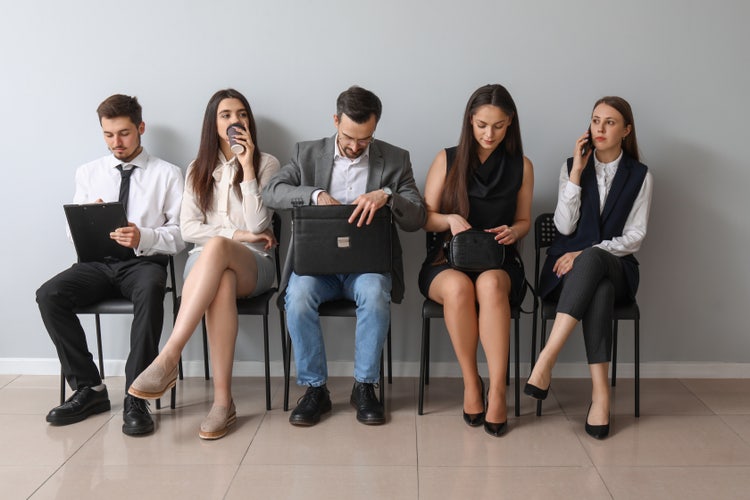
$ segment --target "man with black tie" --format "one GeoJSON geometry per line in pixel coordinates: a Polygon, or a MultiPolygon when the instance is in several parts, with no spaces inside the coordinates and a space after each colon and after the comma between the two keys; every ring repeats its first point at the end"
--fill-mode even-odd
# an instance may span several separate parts
{"type": "MultiPolygon", "coordinates": [[[[166,285],[168,256],[182,251],[185,247],[179,228],[179,215],[184,182],[180,168],[146,153],[141,144],[141,136],[145,130],[141,107],[136,98],[117,94],[105,99],[97,109],[105,141],[112,154],[98,159],[79,167],[76,173],[74,203],[121,201],[126,208],[129,224],[110,233],[110,237],[119,244],[132,250],[132,259],[77,263],[43,284],[35,294],[44,324],[56,348],[66,380],[75,392],[66,402],[50,411],[45,420],[54,425],[66,425],[81,421],[91,415],[111,410],[109,397],[87,345],[85,334],[73,309],[109,298],[124,297],[134,302],[134,314],[130,337],[130,352],[125,366],[126,381],[125,392],[137,375],[153,361],[157,354],[164,314],[163,303],[166,285]]],[[[122,431],[129,436],[153,432],[154,426],[146,401],[127,395],[124,402],[122,431]]]]}

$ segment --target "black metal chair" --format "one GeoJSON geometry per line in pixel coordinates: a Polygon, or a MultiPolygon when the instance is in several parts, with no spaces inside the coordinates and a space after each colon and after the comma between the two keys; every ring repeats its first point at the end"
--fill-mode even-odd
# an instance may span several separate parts
{"type": "MultiPolygon", "coordinates": [[[[289,400],[291,349],[291,339],[286,328],[285,315],[285,291],[282,291],[279,295],[277,302],[280,318],[282,348],[282,352],[284,367],[284,411],[288,411],[289,407],[289,400]]],[[[319,307],[318,312],[321,317],[345,317],[356,318],[356,306],[355,302],[344,299],[322,303],[319,307]]],[[[384,350],[387,354],[388,360],[388,383],[392,383],[391,333],[391,327],[389,323],[389,327],[384,350]]],[[[380,371],[380,381],[379,385],[381,402],[385,405],[384,396],[384,354],[381,352],[380,371]]]]}
{"type": "MultiPolygon", "coordinates": [[[[270,366],[269,341],[268,328],[269,304],[273,295],[277,292],[281,277],[280,266],[280,255],[278,244],[274,249],[276,265],[276,280],[277,286],[272,288],[260,295],[249,298],[237,298],[237,307],[238,315],[262,316],[264,338],[265,383],[266,395],[266,409],[271,411],[270,366]]],[[[206,323],[203,317],[202,324],[205,379],[209,380],[209,369],[207,335],[206,323]]],[[[276,213],[273,214],[273,229],[277,242],[280,241],[281,231],[281,217],[276,213]]]]}
{"type": "MultiPolygon", "coordinates": [[[[640,416],[639,330],[640,314],[638,303],[634,300],[631,304],[615,304],[613,320],[612,366],[611,385],[616,387],[616,374],[618,331],[618,321],[623,320],[634,320],[634,407],[635,418],[640,416]]],[[[553,213],[543,213],[536,218],[534,226],[535,232],[535,289],[538,294],[539,286],[541,249],[549,247],[559,234],[555,226],[553,213]]],[[[555,319],[557,302],[538,298],[541,323],[540,350],[544,347],[546,340],[546,321],[555,319]]],[[[536,358],[536,330],[537,315],[535,312],[533,322],[531,364],[533,369],[536,358]]],[[[541,416],[542,402],[540,399],[537,403],[537,416],[541,416]]]]}
{"type": "MultiPolygon", "coordinates": [[[[132,302],[124,298],[116,298],[104,300],[87,306],[75,308],[74,311],[77,314],[93,314],[95,317],[95,322],[98,357],[98,363],[100,376],[103,380],[105,376],[102,347],[100,315],[107,314],[128,314],[132,315],[134,312],[134,307],[132,302]]],[[[173,321],[176,317],[178,305],[176,294],[176,282],[174,270],[174,262],[172,256],[169,256],[168,267],[169,280],[165,292],[171,294],[172,298],[172,306],[173,321]]],[[[60,398],[61,404],[65,401],[66,381],[63,373],[61,371],[61,381],[60,398]]],[[[176,389],[174,386],[171,391],[170,408],[175,409],[175,401],[176,389]]],[[[160,399],[156,399],[156,408],[161,409],[160,399]]],[[[180,363],[180,378],[182,378],[182,368],[180,363]]]]}

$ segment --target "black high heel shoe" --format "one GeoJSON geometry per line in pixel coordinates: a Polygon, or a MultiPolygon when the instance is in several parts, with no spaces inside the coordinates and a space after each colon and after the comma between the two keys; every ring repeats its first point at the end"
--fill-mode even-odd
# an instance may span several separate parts
{"type": "Polygon", "coordinates": [[[546,388],[548,389],[542,389],[527,382],[524,387],[524,393],[538,400],[544,400],[548,397],[549,388],[551,385],[546,388]]]}
{"type": "Polygon", "coordinates": [[[463,411],[463,419],[468,426],[475,427],[480,426],[484,422],[486,411],[487,401],[485,396],[484,383],[482,378],[480,376],[481,391],[483,403],[483,411],[479,413],[473,414],[469,414],[463,411]]]}
{"type": "MultiPolygon", "coordinates": [[[[495,437],[499,437],[505,434],[507,430],[507,421],[500,423],[496,423],[490,422],[485,419],[484,424],[484,429],[486,433],[495,437]]],[[[489,391],[488,389],[487,398],[487,406],[489,401],[489,391]]]]}
{"type": "MultiPolygon", "coordinates": [[[[585,426],[585,430],[587,434],[596,439],[603,439],[607,437],[609,433],[610,427],[609,423],[602,425],[590,425],[588,422],[588,417],[592,404],[591,403],[587,411],[585,426]]],[[[611,416],[608,412],[608,420],[610,420],[611,416]]]]}

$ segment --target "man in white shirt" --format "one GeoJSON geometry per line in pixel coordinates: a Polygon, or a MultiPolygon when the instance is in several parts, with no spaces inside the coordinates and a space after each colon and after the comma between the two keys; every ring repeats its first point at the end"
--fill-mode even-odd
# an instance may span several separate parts
{"type": "MultiPolygon", "coordinates": [[[[75,391],[67,401],[49,412],[45,420],[54,425],[66,425],[81,421],[91,415],[111,410],[109,397],[87,345],[85,334],[73,308],[93,304],[105,298],[124,297],[134,302],[134,315],[131,327],[130,351],[126,364],[126,390],[138,374],[150,364],[157,355],[163,320],[163,303],[166,284],[168,256],[182,251],[185,247],[179,228],[179,215],[184,182],[180,168],[146,153],[141,144],[141,136],[145,130],[141,107],[136,98],[120,94],[111,96],[101,103],[97,110],[105,141],[112,154],[98,159],[79,167],[76,173],[74,203],[87,203],[121,201],[125,205],[129,224],[110,233],[110,238],[133,251],[131,259],[77,263],[46,282],[37,291],[36,298],[44,324],[56,348],[66,380],[75,391]]],[[[124,402],[122,431],[129,436],[153,432],[154,424],[144,400],[127,395],[124,402]]]]}

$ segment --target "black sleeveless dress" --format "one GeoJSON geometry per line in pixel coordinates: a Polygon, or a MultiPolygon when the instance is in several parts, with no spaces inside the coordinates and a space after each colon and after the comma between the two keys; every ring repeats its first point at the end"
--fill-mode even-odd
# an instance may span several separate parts
{"type": "MultiPolygon", "coordinates": [[[[506,154],[504,145],[502,142],[482,165],[477,161],[478,166],[472,174],[468,184],[469,206],[468,221],[474,229],[482,230],[504,225],[512,225],[515,219],[518,194],[523,181],[523,155],[512,157],[506,154]]],[[[451,267],[445,262],[436,264],[443,243],[450,235],[450,231],[440,233],[427,233],[427,254],[419,274],[419,289],[426,298],[432,280],[441,272],[451,267]]],[[[510,305],[521,305],[526,289],[523,265],[514,244],[506,247],[506,257],[503,269],[509,274],[511,281],[510,305]]],[[[447,160],[447,174],[455,159],[457,147],[445,148],[447,160]]],[[[479,273],[465,273],[475,280],[479,273]]]]}

